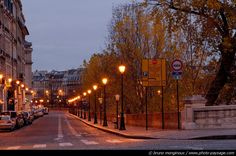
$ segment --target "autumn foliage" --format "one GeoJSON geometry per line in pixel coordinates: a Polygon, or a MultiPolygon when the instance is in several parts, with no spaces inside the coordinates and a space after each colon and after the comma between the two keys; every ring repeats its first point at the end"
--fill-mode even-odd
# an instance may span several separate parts
{"type": "MultiPolygon", "coordinates": [[[[204,95],[208,100],[208,105],[213,105],[221,103],[233,104],[233,97],[235,97],[235,61],[236,43],[235,30],[236,26],[235,21],[235,1],[222,2],[215,0],[201,1],[203,0],[189,1],[183,1],[179,0],[175,1],[167,0],[149,0],[143,3],[135,3],[118,6],[113,9],[113,16],[109,28],[109,34],[105,49],[101,52],[93,55],[88,62],[84,61],[85,71],[83,78],[83,86],[84,90],[90,89],[94,83],[99,84],[100,88],[98,96],[102,96],[102,85],[101,80],[104,76],[108,78],[107,90],[108,106],[109,111],[115,111],[115,94],[120,94],[120,74],[117,67],[122,63],[127,67],[124,77],[124,87],[125,113],[144,113],[145,109],[145,88],[141,85],[140,80],[142,75],[141,66],[142,59],[147,58],[165,58],[167,61],[167,85],[164,89],[164,101],[165,111],[169,112],[176,111],[176,81],[172,78],[171,71],[171,62],[176,58],[181,59],[184,63],[183,75],[180,81],[180,91],[181,107],[183,108],[182,101],[184,97],[196,94],[204,95]],[[217,97],[224,97],[227,101],[222,102],[222,98],[217,97]],[[230,91],[232,92],[228,95],[224,93],[230,91]]],[[[161,87],[150,87],[148,94],[148,106],[149,112],[160,112],[161,108],[161,97],[156,93],[161,87]]]]}

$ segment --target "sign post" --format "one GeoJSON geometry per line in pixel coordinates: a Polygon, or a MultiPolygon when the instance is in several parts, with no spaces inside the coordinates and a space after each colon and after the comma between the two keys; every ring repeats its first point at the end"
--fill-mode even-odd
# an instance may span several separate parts
{"type": "Polygon", "coordinates": [[[163,90],[164,86],[166,86],[167,72],[166,71],[166,60],[164,59],[143,59],[142,64],[142,85],[145,86],[146,92],[145,103],[146,101],[146,130],[148,130],[148,114],[147,110],[148,100],[148,87],[162,87],[162,127],[164,130],[164,94],[163,90]]]}
{"type": "Polygon", "coordinates": [[[178,81],[181,77],[182,73],[183,64],[181,60],[176,59],[176,61],[175,59],[172,63],[172,67],[173,71],[172,70],[172,75],[174,78],[175,80],[176,78],[176,88],[177,104],[178,120],[178,129],[181,129],[180,124],[180,119],[179,104],[179,85],[178,81]]]}

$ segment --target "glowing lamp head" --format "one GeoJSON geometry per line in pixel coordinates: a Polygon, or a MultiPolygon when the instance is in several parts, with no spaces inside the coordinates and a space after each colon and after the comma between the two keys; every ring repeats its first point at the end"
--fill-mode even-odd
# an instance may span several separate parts
{"type": "Polygon", "coordinates": [[[26,86],[23,84],[21,84],[21,87],[24,88],[26,86]]]}
{"type": "Polygon", "coordinates": [[[90,90],[86,91],[89,93],[87,94],[91,94],[92,91],[90,90]]]}
{"type": "Polygon", "coordinates": [[[82,94],[85,96],[88,94],[85,92],[82,94]]]}
{"type": "Polygon", "coordinates": [[[95,91],[97,90],[98,86],[96,85],[94,85],[93,88],[95,91]]]}
{"type": "Polygon", "coordinates": [[[120,97],[120,95],[119,94],[115,95],[116,102],[117,101],[119,101],[120,97]]]}
{"type": "Polygon", "coordinates": [[[103,84],[106,85],[108,81],[108,79],[107,78],[103,78],[102,81],[103,84]]]}
{"type": "Polygon", "coordinates": [[[124,65],[120,65],[119,68],[120,73],[123,74],[125,72],[126,68],[124,65]]]}
{"type": "Polygon", "coordinates": [[[8,82],[11,83],[12,81],[11,77],[10,79],[9,77],[8,82]]]}
{"type": "Polygon", "coordinates": [[[16,84],[19,85],[20,83],[20,81],[16,81],[16,84]]]}
{"type": "Polygon", "coordinates": [[[0,79],[3,79],[3,74],[0,74],[0,79]]]}

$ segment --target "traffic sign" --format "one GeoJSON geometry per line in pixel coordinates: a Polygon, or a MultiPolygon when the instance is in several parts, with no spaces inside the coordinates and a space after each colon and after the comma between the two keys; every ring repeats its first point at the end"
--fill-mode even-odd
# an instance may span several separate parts
{"type": "Polygon", "coordinates": [[[173,71],[172,73],[173,77],[175,75],[182,75],[182,71],[173,71]]]}
{"type": "Polygon", "coordinates": [[[176,61],[175,59],[172,63],[172,67],[173,71],[181,71],[183,67],[183,64],[181,60],[176,59],[176,61]]]}
{"type": "Polygon", "coordinates": [[[142,62],[142,85],[145,86],[166,86],[166,60],[164,59],[143,59],[142,62]]]}
{"type": "Polygon", "coordinates": [[[172,76],[175,78],[173,79],[179,80],[181,78],[182,72],[183,64],[181,60],[175,59],[172,63],[172,67],[173,71],[172,72],[172,76]]]}
{"type": "Polygon", "coordinates": [[[182,72],[174,71],[172,73],[173,78],[177,80],[179,80],[181,78],[182,72]]]}

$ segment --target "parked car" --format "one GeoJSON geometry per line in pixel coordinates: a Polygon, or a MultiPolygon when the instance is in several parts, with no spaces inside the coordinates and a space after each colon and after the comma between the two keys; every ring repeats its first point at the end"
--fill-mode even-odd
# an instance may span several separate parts
{"type": "Polygon", "coordinates": [[[23,113],[24,124],[27,125],[32,124],[32,123],[34,119],[34,117],[32,113],[28,111],[21,112],[23,113]]]}
{"type": "Polygon", "coordinates": [[[8,115],[12,118],[17,118],[17,112],[15,111],[4,111],[6,112],[1,112],[0,116],[1,115],[8,115]]]}
{"type": "Polygon", "coordinates": [[[34,111],[34,117],[37,118],[42,117],[44,114],[42,109],[37,109],[35,110],[34,111]]]}
{"type": "Polygon", "coordinates": [[[0,115],[0,129],[7,129],[11,130],[11,131],[15,129],[16,125],[16,118],[11,118],[10,115],[0,115]]]}
{"type": "Polygon", "coordinates": [[[20,128],[24,126],[25,122],[24,124],[24,116],[22,112],[18,112],[17,114],[16,123],[16,128],[20,128]]]}
{"type": "Polygon", "coordinates": [[[49,114],[49,108],[48,107],[44,107],[43,110],[44,114],[49,114]]]}

